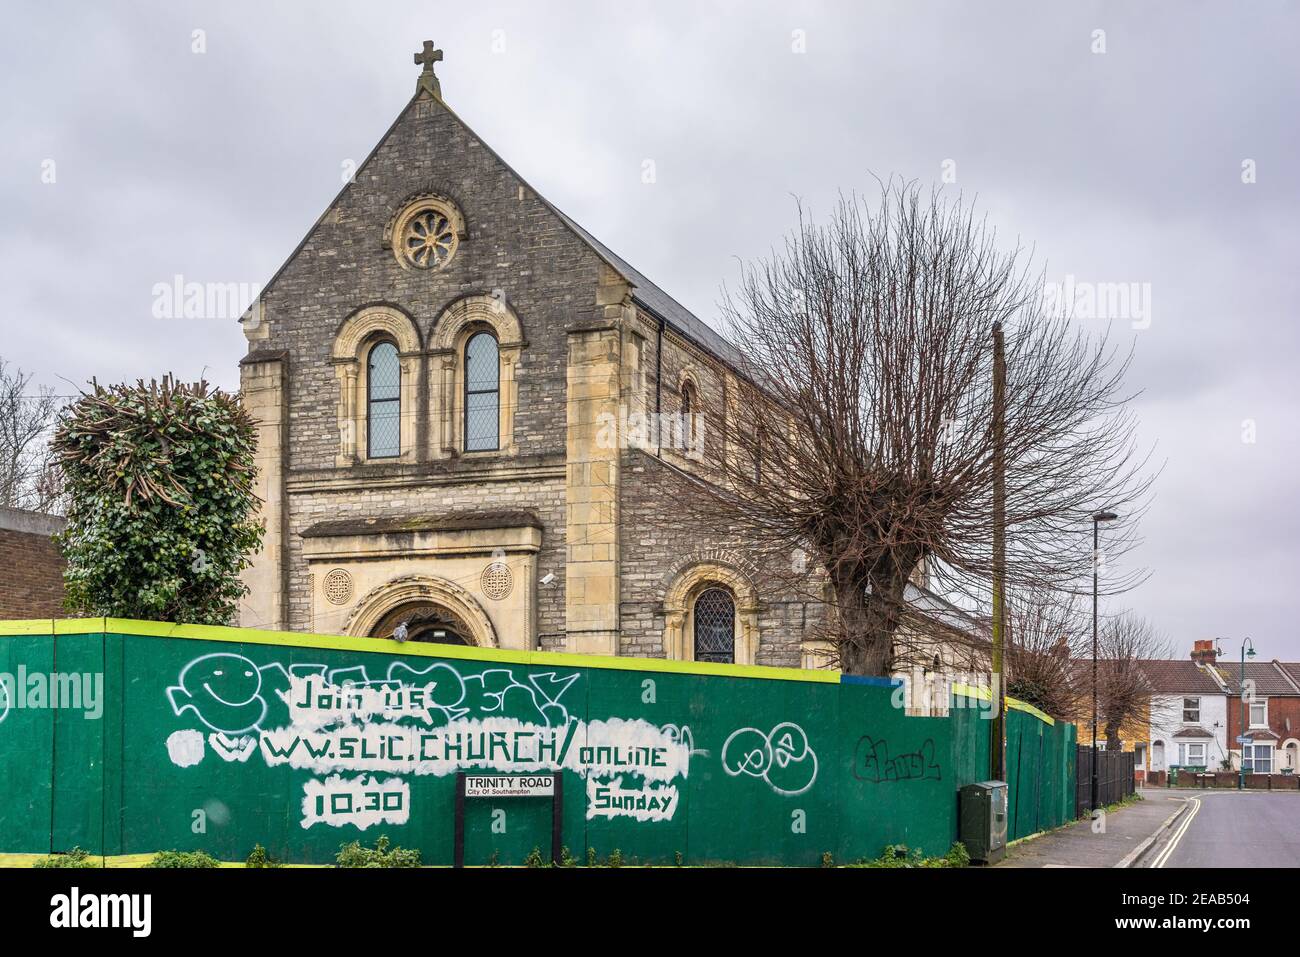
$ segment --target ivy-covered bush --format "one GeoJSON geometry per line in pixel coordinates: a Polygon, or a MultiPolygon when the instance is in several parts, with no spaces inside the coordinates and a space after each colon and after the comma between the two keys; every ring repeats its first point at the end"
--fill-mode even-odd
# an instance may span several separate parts
{"type": "Polygon", "coordinates": [[[238,576],[260,546],[263,530],[255,515],[260,502],[254,492],[256,428],[237,396],[201,383],[181,384],[168,377],[158,382],[103,387],[97,384],[63,411],[54,439],[69,496],[66,528],[59,540],[67,561],[65,580],[68,607],[81,614],[206,624],[231,624],[245,589],[238,576]]]}

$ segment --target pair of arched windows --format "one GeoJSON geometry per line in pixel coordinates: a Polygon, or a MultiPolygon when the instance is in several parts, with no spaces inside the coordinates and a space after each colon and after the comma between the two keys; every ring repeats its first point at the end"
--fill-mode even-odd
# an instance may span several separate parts
{"type": "MultiPolygon", "coordinates": [[[[500,397],[499,343],[491,333],[484,331],[472,334],[465,343],[463,357],[464,381],[463,409],[464,421],[464,452],[491,451],[499,449],[500,397]]],[[[371,459],[400,457],[401,452],[401,369],[398,349],[394,341],[383,339],[374,344],[369,351],[367,369],[367,455],[371,459]]]]}

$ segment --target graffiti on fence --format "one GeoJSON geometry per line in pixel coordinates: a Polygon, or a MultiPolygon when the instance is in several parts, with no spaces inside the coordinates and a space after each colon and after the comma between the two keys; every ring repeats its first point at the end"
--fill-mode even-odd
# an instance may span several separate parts
{"type": "Polygon", "coordinates": [[[165,742],[170,761],[180,768],[193,767],[205,759],[205,743],[220,760],[243,763],[257,754],[268,767],[285,766],[330,776],[309,783],[303,801],[303,828],[317,824],[366,826],[405,822],[410,812],[409,786],[400,777],[380,781],[376,774],[445,776],[468,768],[527,773],[570,770],[588,778],[589,815],[629,817],[638,820],[668,820],[679,804],[673,780],[686,777],[694,744],[689,728],[667,725],[661,728],[643,719],[582,720],[571,714],[564,698],[580,673],[540,672],[518,676],[503,667],[463,675],[453,663],[437,662],[421,668],[393,661],[382,678],[370,678],[364,666],[335,669],[316,663],[258,665],[243,655],[223,652],[200,656],[184,666],[165,696],[177,718],[192,714],[209,734],[190,728],[175,730],[165,742]],[[350,780],[343,772],[365,772],[350,780]]]}
{"type": "Polygon", "coordinates": [[[793,722],[781,722],[765,734],[752,726],[738,729],[725,740],[721,758],[724,769],[729,776],[747,775],[764,780],[778,795],[793,796],[806,792],[815,782],[818,769],[817,757],[803,729],[793,722]]]}
{"type": "Polygon", "coordinates": [[[917,750],[903,753],[891,758],[889,742],[883,739],[877,740],[868,735],[864,735],[858,740],[855,750],[853,773],[858,780],[873,783],[927,779],[942,780],[941,769],[935,759],[935,747],[932,739],[926,739],[917,750]]]}

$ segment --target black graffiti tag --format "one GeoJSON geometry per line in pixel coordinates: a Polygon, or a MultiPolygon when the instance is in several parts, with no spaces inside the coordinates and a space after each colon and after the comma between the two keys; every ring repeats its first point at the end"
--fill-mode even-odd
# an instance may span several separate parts
{"type": "Polygon", "coordinates": [[[929,738],[915,751],[904,753],[890,759],[888,740],[877,740],[866,734],[859,739],[856,747],[853,772],[858,780],[876,783],[887,781],[919,780],[924,779],[941,780],[941,770],[934,758],[934,742],[929,738]]]}

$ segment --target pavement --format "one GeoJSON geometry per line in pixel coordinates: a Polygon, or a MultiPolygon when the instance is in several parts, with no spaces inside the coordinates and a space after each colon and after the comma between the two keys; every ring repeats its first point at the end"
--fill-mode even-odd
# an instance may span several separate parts
{"type": "MultiPolygon", "coordinates": [[[[1181,816],[1188,813],[1190,806],[1186,793],[1159,789],[1139,789],[1142,800],[1108,813],[1098,823],[1086,819],[1070,826],[1019,842],[1009,848],[1006,859],[997,866],[1016,868],[1055,867],[1123,867],[1144,866],[1151,857],[1150,851],[1181,824],[1181,816]]],[[[1300,811],[1299,803],[1291,805],[1300,811]]]]}
{"type": "Polygon", "coordinates": [[[1207,789],[1185,794],[1189,803],[1188,813],[1166,832],[1161,834],[1153,850],[1143,855],[1141,866],[1170,868],[1219,867],[1300,867],[1300,792],[1213,790],[1207,789]]]}

